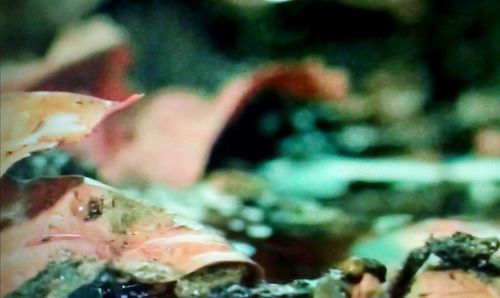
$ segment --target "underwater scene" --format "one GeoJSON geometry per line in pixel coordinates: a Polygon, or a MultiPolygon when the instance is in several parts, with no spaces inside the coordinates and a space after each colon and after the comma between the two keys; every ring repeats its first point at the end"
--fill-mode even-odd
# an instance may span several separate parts
{"type": "Polygon", "coordinates": [[[500,17],[500,2],[495,0],[91,0],[0,0],[0,297],[21,298],[500,298],[500,17]]]}

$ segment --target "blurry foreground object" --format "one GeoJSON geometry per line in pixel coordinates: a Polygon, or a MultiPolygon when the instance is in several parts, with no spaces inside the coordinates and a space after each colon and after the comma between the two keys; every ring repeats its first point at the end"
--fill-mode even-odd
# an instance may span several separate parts
{"type": "Polygon", "coordinates": [[[57,0],[26,0],[22,1],[10,0],[2,0],[1,4],[2,8],[0,12],[0,41],[2,45],[0,51],[3,57],[10,56],[20,56],[19,58],[37,53],[43,51],[46,44],[60,29],[78,20],[93,10],[99,5],[108,0],[80,0],[66,1],[62,2],[57,0]]]}
{"type": "Polygon", "coordinates": [[[120,103],[72,93],[54,92],[21,92],[17,93],[7,93],[1,95],[1,175],[15,162],[27,156],[32,152],[55,147],[61,142],[74,142],[80,140],[92,131],[94,127],[106,115],[136,99],[132,97],[129,102],[120,103]]]}
{"type": "Polygon", "coordinates": [[[111,117],[103,123],[83,146],[98,169],[99,174],[107,181],[116,184],[134,181],[134,183],[165,183],[171,186],[186,187],[195,182],[203,172],[212,147],[220,134],[232,119],[238,117],[239,112],[257,92],[270,89],[296,98],[307,99],[336,100],[344,96],[347,91],[347,77],[342,71],[328,68],[321,64],[311,61],[294,64],[272,64],[233,79],[225,85],[213,100],[203,100],[198,94],[188,91],[165,90],[158,93],[145,106],[128,109],[111,117]]]}
{"type": "Polygon", "coordinates": [[[45,57],[29,61],[2,61],[0,83],[1,92],[12,91],[35,91],[39,90],[50,91],[71,91],[116,100],[123,100],[131,95],[125,85],[124,78],[126,69],[131,65],[131,54],[126,44],[128,39],[126,31],[111,20],[102,16],[97,16],[80,23],[73,24],[64,30],[51,45],[45,57]]]}

